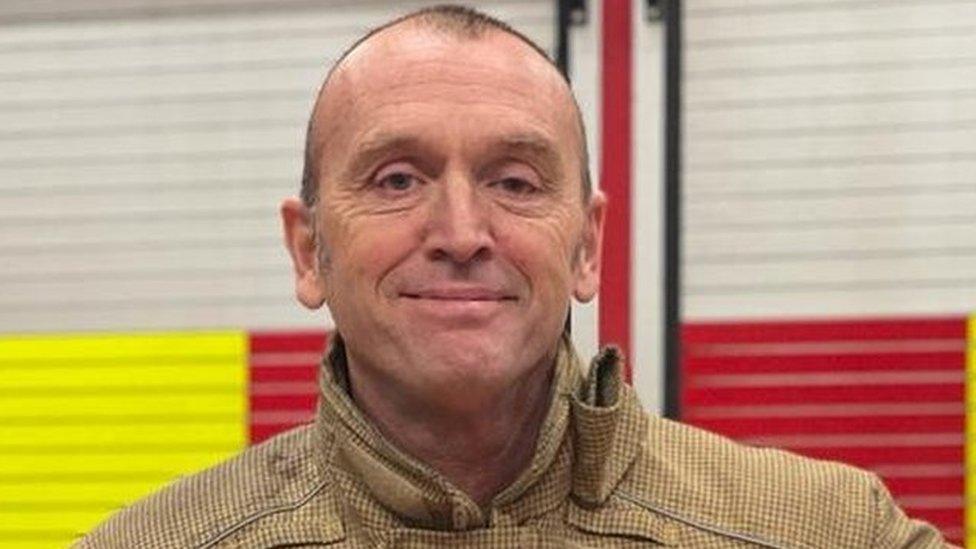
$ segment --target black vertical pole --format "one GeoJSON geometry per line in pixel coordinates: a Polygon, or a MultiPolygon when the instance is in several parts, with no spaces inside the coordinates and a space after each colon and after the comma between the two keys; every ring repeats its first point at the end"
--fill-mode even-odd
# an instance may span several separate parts
{"type": "Polygon", "coordinates": [[[681,186],[681,47],[681,0],[663,0],[663,10],[665,41],[665,153],[664,199],[665,209],[664,222],[665,254],[664,269],[665,313],[664,356],[665,383],[664,416],[676,419],[680,417],[681,391],[681,186]]]}
{"type": "Polygon", "coordinates": [[[564,76],[569,80],[569,72],[568,68],[569,64],[569,27],[571,23],[571,16],[572,2],[568,0],[556,0],[556,37],[555,60],[557,66],[564,76]]]}
{"type": "Polygon", "coordinates": [[[555,0],[556,14],[556,30],[555,63],[567,80],[571,77],[569,69],[570,59],[569,31],[571,26],[585,24],[587,7],[585,0],[555,0]]]}

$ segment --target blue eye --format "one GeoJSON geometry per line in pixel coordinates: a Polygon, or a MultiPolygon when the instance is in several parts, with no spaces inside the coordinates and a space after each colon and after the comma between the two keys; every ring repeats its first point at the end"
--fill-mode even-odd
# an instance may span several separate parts
{"type": "Polygon", "coordinates": [[[406,173],[400,172],[396,172],[381,178],[377,183],[378,186],[393,191],[401,192],[409,190],[418,181],[415,177],[406,173]]]}

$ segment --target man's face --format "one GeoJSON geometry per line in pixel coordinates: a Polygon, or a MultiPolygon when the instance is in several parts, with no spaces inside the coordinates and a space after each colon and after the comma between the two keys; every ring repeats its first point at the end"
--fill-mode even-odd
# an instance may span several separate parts
{"type": "Polygon", "coordinates": [[[584,205],[581,188],[580,135],[568,89],[552,67],[516,38],[496,32],[477,40],[462,40],[403,23],[380,34],[355,50],[335,73],[316,113],[320,200],[314,218],[327,261],[314,273],[299,273],[299,297],[311,308],[326,302],[347,345],[354,384],[358,369],[426,398],[464,398],[464,388],[489,392],[511,386],[552,359],[572,296],[588,301],[596,291],[603,205],[600,195],[584,205]]]}

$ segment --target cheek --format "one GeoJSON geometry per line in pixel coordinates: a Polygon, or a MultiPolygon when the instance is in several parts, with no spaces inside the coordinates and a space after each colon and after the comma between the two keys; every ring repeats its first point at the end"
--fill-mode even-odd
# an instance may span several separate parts
{"type": "Polygon", "coordinates": [[[333,288],[337,291],[348,290],[352,287],[375,287],[381,283],[387,274],[400,263],[416,247],[418,231],[410,219],[372,218],[366,219],[350,220],[333,228],[335,238],[331,239],[333,262],[332,267],[338,283],[345,288],[333,288]]]}
{"type": "Polygon", "coordinates": [[[536,298],[548,301],[560,301],[564,298],[568,299],[571,288],[573,258],[576,246],[572,239],[576,232],[570,223],[560,223],[553,220],[531,220],[511,227],[499,241],[502,248],[518,270],[526,277],[536,298]]]}

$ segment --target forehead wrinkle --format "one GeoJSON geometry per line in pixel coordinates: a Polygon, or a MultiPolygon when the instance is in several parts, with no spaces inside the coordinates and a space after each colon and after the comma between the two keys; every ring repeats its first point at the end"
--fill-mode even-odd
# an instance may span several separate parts
{"type": "Polygon", "coordinates": [[[508,87],[515,93],[525,93],[524,89],[545,87],[551,95],[561,94],[566,86],[562,80],[557,80],[554,75],[544,74],[515,63],[495,64],[487,63],[478,57],[461,55],[452,50],[446,50],[443,55],[429,53],[425,56],[412,58],[401,55],[396,68],[386,67],[377,68],[374,64],[359,63],[367,66],[347,67],[345,73],[353,77],[352,80],[364,80],[356,83],[368,88],[386,88],[390,82],[397,84],[419,84],[428,85],[433,83],[467,85],[489,85],[496,88],[508,87]],[[359,69],[359,72],[372,71],[379,73],[377,78],[364,78],[360,75],[356,75],[354,69],[359,69]],[[515,81],[513,85],[504,86],[504,81],[498,78],[503,74],[515,81]]]}
{"type": "MultiPolygon", "coordinates": [[[[560,104],[563,100],[563,93],[551,86],[541,86],[539,82],[523,78],[515,84],[490,77],[496,73],[484,71],[485,78],[473,79],[471,74],[453,74],[449,72],[426,69],[423,74],[401,77],[382,71],[378,79],[365,79],[359,91],[346,101],[349,108],[360,108],[365,102],[372,112],[375,106],[367,104],[372,100],[384,104],[404,105],[442,101],[462,105],[507,106],[546,120],[559,125],[558,115],[560,104]],[[389,90],[398,90],[403,96],[391,95],[389,90]],[[486,95],[492,99],[486,103],[486,95]]],[[[438,63],[431,60],[430,64],[436,67],[438,63]]]]}
{"type": "MultiPolygon", "coordinates": [[[[519,117],[532,119],[539,128],[550,126],[554,130],[566,122],[556,114],[559,100],[554,93],[535,94],[531,95],[525,92],[523,87],[495,82],[490,86],[484,82],[472,82],[469,75],[453,78],[417,79],[407,82],[393,78],[392,85],[387,85],[386,78],[369,81],[368,88],[358,93],[337,93],[329,95],[339,96],[334,104],[326,106],[319,113],[322,123],[316,129],[320,135],[333,136],[340,132],[320,130],[327,129],[336,130],[352,121],[351,113],[360,113],[371,118],[385,110],[394,110],[389,120],[369,120],[370,126],[388,124],[390,120],[399,121],[404,117],[398,112],[403,106],[419,105],[438,110],[454,105],[460,107],[483,107],[487,109],[503,108],[516,112],[519,117]],[[331,116],[327,111],[333,110],[347,113],[342,116],[331,116]],[[390,88],[400,90],[401,94],[389,94],[390,88]],[[486,93],[490,93],[493,101],[485,102],[486,93]],[[540,95],[549,99],[540,105],[540,95]]],[[[372,131],[376,128],[365,128],[349,136],[352,142],[359,141],[358,135],[372,131]]],[[[337,82],[337,87],[356,86],[356,82],[337,82]]]]}

